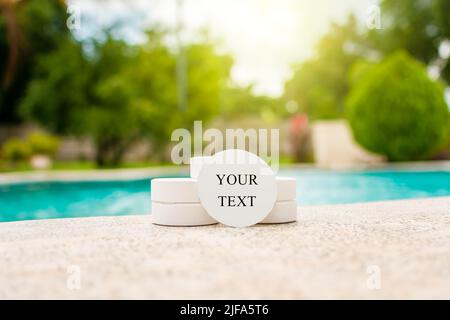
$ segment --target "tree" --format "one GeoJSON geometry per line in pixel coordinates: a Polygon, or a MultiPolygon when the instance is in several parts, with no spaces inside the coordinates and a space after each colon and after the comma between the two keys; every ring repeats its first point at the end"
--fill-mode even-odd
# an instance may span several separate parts
{"type": "Polygon", "coordinates": [[[33,76],[34,66],[39,57],[49,53],[59,47],[60,43],[71,37],[70,33],[66,26],[66,6],[64,1],[46,0],[37,1],[27,0],[18,1],[12,0],[2,0],[0,4],[0,123],[16,123],[22,121],[18,109],[18,104],[24,93],[29,82],[33,76]]]}
{"type": "Polygon", "coordinates": [[[387,57],[379,64],[368,68],[366,65],[364,73],[356,72],[358,79],[354,84],[347,100],[347,113],[356,141],[369,150],[386,155],[389,160],[396,161],[418,160],[428,157],[441,143],[446,134],[449,117],[449,111],[444,99],[443,85],[431,80],[427,75],[425,66],[417,61],[405,52],[397,52],[387,57]]]}
{"type": "MultiPolygon", "coordinates": [[[[433,10],[436,20],[438,26],[441,34],[441,38],[450,41],[450,1],[446,0],[434,0],[434,6],[433,10]]],[[[447,58],[445,64],[441,71],[441,77],[446,81],[449,86],[450,84],[450,61],[448,57],[447,58]]]]}
{"type": "Polygon", "coordinates": [[[253,86],[249,85],[245,87],[231,85],[225,88],[222,94],[220,112],[220,117],[226,121],[240,119],[247,116],[258,117],[262,117],[266,114],[273,114],[279,117],[284,116],[286,112],[284,108],[279,108],[280,104],[279,99],[261,95],[257,95],[253,93],[253,86]]]}
{"type": "MultiPolygon", "coordinates": [[[[189,45],[185,48],[187,60],[188,75],[187,80],[187,98],[188,102],[186,110],[180,110],[177,98],[176,67],[176,57],[162,41],[162,35],[157,32],[148,32],[149,41],[141,47],[136,48],[137,52],[133,60],[112,77],[104,82],[100,88],[101,96],[105,101],[104,105],[110,107],[117,104],[126,107],[128,111],[135,110],[130,115],[130,123],[125,125],[125,128],[140,128],[135,134],[134,141],[138,136],[149,138],[156,153],[161,153],[170,141],[171,133],[177,127],[192,128],[194,120],[208,121],[219,112],[221,93],[227,84],[232,61],[230,57],[216,54],[214,45],[206,41],[189,45]]],[[[116,115],[118,121],[124,121],[120,116],[116,115]]],[[[120,110],[121,106],[117,105],[116,110],[120,110]]],[[[125,137],[123,131],[120,136],[125,137]]]]}
{"type": "Polygon", "coordinates": [[[134,104],[130,105],[127,92],[137,79],[129,80],[127,86],[121,86],[118,76],[135,58],[137,49],[120,40],[116,40],[107,35],[104,41],[93,41],[90,46],[92,50],[89,54],[84,53],[82,44],[72,40],[68,40],[56,50],[45,56],[40,57],[37,62],[35,76],[29,85],[25,96],[20,106],[21,114],[27,119],[38,122],[51,131],[58,134],[69,135],[88,136],[92,138],[96,146],[97,162],[100,166],[118,164],[123,154],[132,142],[143,133],[140,124],[145,115],[142,109],[137,110],[134,104]]]}
{"type": "Polygon", "coordinates": [[[86,135],[92,137],[97,149],[97,162],[100,166],[107,165],[116,165],[120,162],[125,151],[135,142],[141,139],[147,139],[153,142],[152,146],[157,154],[169,143],[172,130],[178,127],[190,128],[196,118],[205,121],[218,112],[221,92],[227,82],[231,65],[230,57],[217,55],[214,46],[209,43],[192,44],[186,48],[188,67],[188,106],[186,110],[180,110],[177,102],[175,55],[162,40],[164,33],[155,30],[148,32],[148,41],[141,45],[132,46],[111,36],[111,32],[106,35],[105,40],[95,41],[89,46],[90,50],[87,54],[80,43],[70,40],[52,53],[39,59],[35,78],[30,84],[21,106],[22,114],[29,119],[37,121],[56,133],[86,135]]]}
{"type": "Polygon", "coordinates": [[[97,71],[93,81],[92,101],[85,115],[88,120],[83,130],[95,139],[97,147],[97,164],[102,165],[116,165],[121,161],[121,157],[131,144],[142,138],[146,138],[152,141],[156,153],[161,152],[163,142],[167,143],[170,139],[170,131],[177,117],[177,98],[175,82],[175,58],[161,40],[161,35],[156,32],[150,32],[148,42],[142,46],[130,48],[124,45],[120,50],[110,47],[114,42],[100,46],[101,55],[99,55],[96,67],[97,71]],[[112,65],[114,72],[105,71],[110,70],[112,65]]]}
{"type": "MultiPolygon", "coordinates": [[[[382,22],[382,29],[369,32],[368,36],[373,47],[386,55],[394,52],[397,50],[405,50],[413,56],[428,65],[432,63],[439,58],[439,48],[443,41],[450,38],[450,23],[449,19],[450,2],[447,0],[384,0],[381,2],[382,22]]],[[[448,61],[445,67],[441,72],[442,78],[448,83],[450,83],[450,67],[448,61]]]]}
{"type": "Polygon", "coordinates": [[[344,99],[348,92],[347,74],[351,66],[361,55],[360,48],[362,40],[361,36],[358,32],[358,28],[356,20],[354,16],[349,16],[347,22],[341,25],[333,24],[330,30],[318,43],[315,57],[306,61],[295,68],[293,76],[286,84],[284,98],[285,101],[294,100],[300,108],[300,111],[305,112],[313,119],[325,119],[342,117],[344,114],[344,99]]]}
{"type": "Polygon", "coordinates": [[[432,10],[433,8],[433,14],[436,20],[436,23],[440,31],[441,36],[443,37],[450,38],[450,14],[449,16],[450,8],[450,2],[447,0],[435,0],[431,3],[433,4],[432,10]]]}
{"type": "Polygon", "coordinates": [[[89,104],[89,99],[92,95],[92,90],[93,70],[94,63],[86,58],[83,52],[80,44],[72,40],[66,40],[61,46],[49,54],[41,56],[37,59],[34,72],[34,77],[30,82],[25,93],[20,106],[20,115],[25,119],[38,122],[51,131],[60,134],[66,134],[77,133],[85,121],[78,116],[78,114],[84,111],[89,104]]]}

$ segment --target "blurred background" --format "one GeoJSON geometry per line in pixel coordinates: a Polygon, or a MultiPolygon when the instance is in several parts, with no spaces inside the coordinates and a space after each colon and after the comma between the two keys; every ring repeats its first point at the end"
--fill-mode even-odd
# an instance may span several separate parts
{"type": "Polygon", "coordinates": [[[142,214],[150,212],[150,178],[186,175],[186,168],[170,167],[171,133],[176,128],[192,129],[195,120],[203,120],[203,129],[250,128],[280,128],[280,174],[297,178],[297,202],[302,205],[331,204],[442,196],[450,196],[450,122],[449,118],[450,82],[450,0],[303,0],[122,0],[0,0],[0,221],[105,215],[142,214]],[[105,168],[143,168],[130,170],[92,170],[105,168]]]}
{"type": "Polygon", "coordinates": [[[84,0],[0,0],[0,171],[43,169],[85,169],[99,167],[148,166],[170,162],[170,134],[176,127],[191,128],[194,120],[203,120],[206,127],[226,128],[281,128],[281,159],[283,163],[315,163],[321,166],[349,164],[448,159],[450,146],[449,114],[450,48],[450,0],[443,0],[319,1],[269,0],[222,1],[188,0],[154,1],[84,0]]]}
{"type": "MultiPolygon", "coordinates": [[[[450,156],[450,0],[0,0],[0,298],[69,298],[176,297],[188,298],[259,297],[366,298],[444,298],[449,296],[450,156]],[[171,133],[177,128],[193,129],[194,121],[203,120],[203,133],[209,128],[280,129],[280,169],[276,175],[296,178],[299,225],[232,232],[220,229],[168,230],[148,228],[150,220],[80,219],[84,217],[151,214],[151,178],[188,177],[188,166],[175,166],[171,160],[171,133]],[[64,223],[22,223],[18,220],[81,218],[64,223]],[[403,199],[399,202],[337,207],[333,205],[403,199]],[[406,201],[436,196],[433,201],[406,201]],[[322,208],[306,208],[315,205],[328,205],[322,208]]],[[[186,208],[202,208],[195,204],[186,208]]]]}

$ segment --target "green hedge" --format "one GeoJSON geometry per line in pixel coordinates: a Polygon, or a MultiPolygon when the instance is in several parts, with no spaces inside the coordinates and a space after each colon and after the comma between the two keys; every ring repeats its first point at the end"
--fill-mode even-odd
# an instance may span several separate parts
{"type": "Polygon", "coordinates": [[[55,136],[44,133],[35,132],[28,135],[26,139],[14,137],[6,141],[0,149],[0,158],[15,163],[15,162],[26,161],[34,155],[43,155],[54,156],[59,147],[59,139],[55,136]]]}
{"type": "Polygon", "coordinates": [[[446,135],[449,116],[449,110],[444,98],[443,86],[439,83],[430,79],[427,74],[426,67],[404,52],[397,52],[385,58],[381,63],[364,70],[364,74],[358,73],[358,78],[355,82],[347,99],[346,108],[347,115],[356,141],[369,150],[386,156],[390,161],[401,161],[425,159],[441,144],[446,135]]]}

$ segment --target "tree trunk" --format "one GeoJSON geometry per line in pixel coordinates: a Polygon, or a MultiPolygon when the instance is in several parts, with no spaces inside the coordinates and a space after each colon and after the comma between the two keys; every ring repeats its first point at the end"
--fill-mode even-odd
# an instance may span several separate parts
{"type": "Polygon", "coordinates": [[[96,164],[100,167],[113,167],[118,166],[121,162],[123,156],[130,144],[130,141],[119,138],[104,138],[97,141],[96,164]]]}

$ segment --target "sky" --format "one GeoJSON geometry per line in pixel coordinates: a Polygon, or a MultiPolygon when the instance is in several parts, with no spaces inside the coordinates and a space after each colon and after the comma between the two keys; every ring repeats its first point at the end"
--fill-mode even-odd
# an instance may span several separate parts
{"type": "MultiPolygon", "coordinates": [[[[231,75],[234,82],[240,85],[253,84],[255,93],[277,96],[282,93],[284,83],[291,75],[291,66],[305,60],[313,54],[315,44],[328,29],[332,21],[343,21],[351,11],[364,25],[370,6],[378,4],[378,0],[208,0],[69,0],[69,4],[76,7],[79,11],[84,22],[83,17],[94,17],[98,26],[105,26],[120,20],[123,26],[122,35],[131,42],[141,42],[144,38],[140,31],[154,24],[175,28],[177,13],[179,11],[184,31],[181,38],[189,42],[198,31],[206,27],[213,38],[219,41],[221,51],[231,53],[235,62],[231,75]],[[181,2],[181,10],[177,11],[176,1],[181,2]]],[[[79,33],[86,36],[92,31],[91,27],[82,25],[79,33]]]]}

